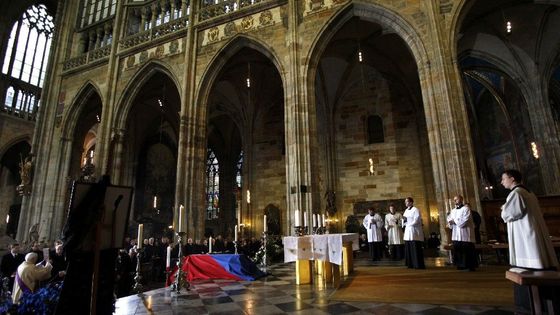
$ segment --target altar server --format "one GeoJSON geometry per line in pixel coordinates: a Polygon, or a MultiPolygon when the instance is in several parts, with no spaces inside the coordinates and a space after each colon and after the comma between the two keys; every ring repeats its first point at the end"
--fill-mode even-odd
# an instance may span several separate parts
{"type": "Polygon", "coordinates": [[[401,224],[403,217],[400,212],[396,212],[393,203],[389,207],[389,213],[385,217],[385,229],[387,229],[389,250],[391,254],[391,258],[394,260],[400,260],[404,258],[404,249],[403,232],[401,228],[401,224]]]}
{"type": "Polygon", "coordinates": [[[511,191],[502,207],[501,217],[507,224],[510,264],[514,266],[535,269],[558,269],[558,261],[550,239],[550,235],[541,212],[537,197],[522,184],[522,176],[520,172],[516,170],[506,170],[502,175],[501,183],[506,189],[510,189],[511,191]]]}
{"type": "Polygon", "coordinates": [[[413,201],[412,197],[407,197],[405,200],[405,204],[407,208],[403,214],[405,229],[404,233],[405,249],[405,263],[408,268],[421,269],[425,269],[423,250],[422,245],[423,247],[424,236],[422,228],[422,218],[419,209],[413,206],[413,201]]]}
{"type": "Polygon", "coordinates": [[[453,262],[457,267],[458,270],[464,270],[475,271],[478,264],[475,248],[474,224],[470,209],[463,204],[463,197],[459,195],[454,197],[455,208],[451,210],[447,217],[448,227],[452,229],[453,255],[453,262]]]}
{"type": "Polygon", "coordinates": [[[383,224],[383,220],[379,214],[375,213],[374,208],[368,208],[368,215],[364,216],[363,225],[366,228],[367,232],[368,241],[371,260],[375,261],[380,259],[382,255],[382,237],[381,228],[383,224]]]}

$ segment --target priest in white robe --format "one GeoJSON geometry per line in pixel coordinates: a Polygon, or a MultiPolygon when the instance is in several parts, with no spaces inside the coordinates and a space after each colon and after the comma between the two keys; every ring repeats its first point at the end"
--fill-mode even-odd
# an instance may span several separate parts
{"type": "Polygon", "coordinates": [[[447,219],[448,225],[452,230],[453,254],[453,263],[456,265],[458,270],[464,270],[475,271],[476,267],[478,267],[478,261],[475,248],[474,222],[472,217],[470,208],[463,204],[463,196],[457,195],[454,200],[456,207],[449,212],[447,219]]]}
{"type": "Polygon", "coordinates": [[[558,261],[551,241],[550,236],[539,205],[537,197],[522,184],[522,176],[520,172],[516,170],[506,170],[502,175],[501,183],[506,189],[510,189],[511,191],[502,207],[501,217],[507,224],[510,264],[513,266],[534,269],[558,269],[558,261]]]}
{"type": "Polygon", "coordinates": [[[31,252],[25,256],[25,261],[18,267],[13,289],[12,298],[14,304],[18,303],[23,293],[32,293],[37,289],[39,281],[47,280],[51,275],[52,266],[48,261],[45,266],[36,263],[39,256],[35,253],[31,252]]]}
{"type": "Polygon", "coordinates": [[[367,231],[368,242],[371,260],[375,261],[381,259],[382,255],[383,248],[381,227],[383,226],[383,220],[379,214],[375,212],[373,208],[368,208],[368,215],[364,216],[363,225],[367,231]]]}
{"type": "Polygon", "coordinates": [[[405,242],[405,263],[408,268],[421,269],[425,269],[423,250],[424,234],[423,234],[421,213],[419,209],[413,206],[413,201],[412,197],[407,197],[405,200],[405,204],[407,208],[403,214],[405,229],[403,238],[405,242]]]}
{"type": "Polygon", "coordinates": [[[403,220],[403,216],[400,212],[396,212],[395,207],[392,203],[389,207],[389,213],[385,217],[385,229],[387,229],[389,250],[391,254],[391,258],[394,260],[400,260],[404,258],[404,247],[403,232],[401,226],[403,220]]]}

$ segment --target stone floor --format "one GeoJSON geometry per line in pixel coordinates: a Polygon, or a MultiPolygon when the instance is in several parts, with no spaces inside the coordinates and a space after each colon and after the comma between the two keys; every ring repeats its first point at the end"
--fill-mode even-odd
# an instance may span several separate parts
{"type": "MultiPolygon", "coordinates": [[[[502,314],[513,314],[513,307],[493,307],[473,305],[390,304],[385,303],[351,302],[330,301],[329,297],[335,290],[331,287],[319,281],[311,285],[295,285],[295,263],[287,263],[272,266],[268,268],[269,276],[255,281],[233,281],[229,280],[197,281],[193,282],[190,291],[184,290],[177,295],[168,288],[162,288],[146,292],[142,295],[135,295],[117,299],[115,314],[129,315],[154,314],[166,315],[231,314],[330,314],[334,315],[349,314],[502,314]]],[[[383,261],[379,263],[373,263],[364,259],[357,259],[355,263],[362,266],[387,265],[394,264],[393,262],[383,261]]],[[[445,264],[445,260],[441,258],[426,259],[427,266],[437,267],[445,264]]]]}

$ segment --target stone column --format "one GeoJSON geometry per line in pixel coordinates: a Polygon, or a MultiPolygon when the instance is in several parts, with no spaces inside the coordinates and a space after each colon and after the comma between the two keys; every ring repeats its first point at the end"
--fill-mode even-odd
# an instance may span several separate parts
{"type": "MultiPolygon", "coordinates": [[[[560,148],[559,135],[555,125],[554,116],[551,109],[550,100],[548,95],[549,83],[548,79],[544,78],[542,72],[534,70],[532,75],[528,75],[529,85],[528,91],[530,94],[527,99],[527,104],[530,108],[528,111],[534,137],[534,141],[537,145],[539,156],[538,163],[543,184],[544,193],[547,195],[556,195],[560,194],[560,148]]],[[[530,150],[529,143],[527,147],[521,149],[530,150]]]]}
{"type": "MultiPolygon", "coordinates": [[[[430,59],[418,65],[426,119],[435,185],[435,192],[438,202],[440,230],[444,244],[446,213],[449,208],[449,201],[455,194],[460,194],[476,208],[481,210],[478,193],[477,176],[475,160],[465,101],[462,91],[460,75],[456,59],[451,54],[451,39],[443,34],[451,34],[441,29],[446,25],[439,12],[438,1],[431,0],[422,2],[428,15],[425,22],[429,24],[427,37],[430,42],[427,46],[430,59]]],[[[428,212],[424,217],[429,218],[428,212]]]]}
{"type": "Polygon", "coordinates": [[[288,4],[288,34],[286,39],[289,53],[286,57],[287,70],[286,77],[286,98],[285,102],[286,124],[286,160],[287,204],[288,209],[283,234],[293,234],[295,210],[299,210],[302,215],[305,211],[308,215],[307,222],[311,222],[312,202],[313,191],[319,188],[312,183],[311,150],[311,135],[316,133],[312,128],[310,111],[304,81],[302,77],[302,68],[300,62],[299,37],[298,32],[299,0],[290,0],[288,4]]]}

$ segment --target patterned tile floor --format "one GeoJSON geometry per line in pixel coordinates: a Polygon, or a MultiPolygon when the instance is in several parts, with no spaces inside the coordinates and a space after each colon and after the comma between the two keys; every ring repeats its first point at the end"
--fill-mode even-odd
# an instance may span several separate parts
{"type": "MultiPolygon", "coordinates": [[[[462,314],[513,314],[513,307],[492,307],[472,305],[389,304],[383,303],[329,301],[329,297],[335,290],[331,287],[319,281],[311,285],[295,285],[295,263],[287,263],[272,266],[268,268],[269,276],[255,281],[207,280],[201,280],[193,282],[190,291],[184,290],[178,295],[167,288],[162,288],[146,292],[142,295],[135,295],[117,299],[115,314],[124,315],[140,315],[147,314],[170,315],[227,314],[304,314],[317,315],[330,314],[334,315],[351,314],[462,314]]],[[[390,265],[395,263],[386,261],[374,263],[358,258],[355,263],[362,266],[390,265]]],[[[442,258],[425,259],[428,266],[436,267],[446,263],[442,258]]]]}

